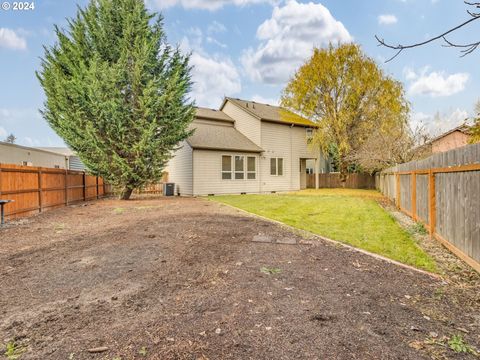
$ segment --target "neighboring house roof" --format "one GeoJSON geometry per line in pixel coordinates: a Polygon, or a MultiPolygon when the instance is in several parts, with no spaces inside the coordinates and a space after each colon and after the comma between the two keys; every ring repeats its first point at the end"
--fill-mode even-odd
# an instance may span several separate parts
{"type": "Polygon", "coordinates": [[[202,108],[198,107],[197,109],[196,107],[196,118],[199,119],[203,119],[219,121],[223,121],[227,122],[234,123],[233,119],[223,112],[218,110],[206,108],[202,108]]]}
{"type": "Polygon", "coordinates": [[[46,153],[53,155],[65,155],[60,153],[50,150],[48,149],[50,148],[45,148],[31,147],[20,145],[13,143],[14,144],[11,143],[0,141],[1,146],[2,145],[9,146],[26,150],[36,151],[46,153]]]}
{"type": "Polygon", "coordinates": [[[250,101],[226,97],[220,109],[222,111],[227,101],[230,101],[257,118],[263,121],[275,122],[275,123],[299,125],[309,127],[318,127],[315,123],[281,107],[250,101]]]}
{"type": "Polygon", "coordinates": [[[199,123],[194,122],[190,126],[191,129],[195,129],[194,134],[187,139],[188,144],[194,149],[215,150],[250,152],[260,153],[264,150],[258,146],[232,126],[219,125],[199,123]]]}
{"type": "Polygon", "coordinates": [[[446,132],[436,137],[428,142],[430,144],[439,140],[457,131],[458,131],[466,135],[471,135],[471,126],[467,125],[468,124],[463,124],[446,132]]]}
{"type": "Polygon", "coordinates": [[[70,148],[64,147],[36,147],[36,149],[52,152],[63,155],[68,156],[76,156],[76,155],[70,148]]]}

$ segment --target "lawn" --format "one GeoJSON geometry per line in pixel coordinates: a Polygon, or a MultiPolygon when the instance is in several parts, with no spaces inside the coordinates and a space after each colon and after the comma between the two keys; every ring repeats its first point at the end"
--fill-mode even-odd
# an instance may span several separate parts
{"type": "Polygon", "coordinates": [[[382,197],[377,191],[341,189],[322,189],[320,190],[308,190],[285,194],[266,195],[216,196],[211,199],[272,219],[279,221],[297,228],[330,238],[420,268],[430,271],[436,271],[436,265],[432,258],[419,247],[409,232],[403,229],[376,201],[382,197]]]}

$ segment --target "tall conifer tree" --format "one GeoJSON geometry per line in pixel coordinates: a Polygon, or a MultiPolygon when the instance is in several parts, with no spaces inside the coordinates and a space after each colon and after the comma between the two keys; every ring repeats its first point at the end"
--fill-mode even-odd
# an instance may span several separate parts
{"type": "Polygon", "coordinates": [[[161,15],[149,13],[143,0],[92,0],[86,8],[79,8],[75,19],[69,19],[67,29],[55,28],[57,43],[52,47],[46,48],[40,71],[36,73],[47,96],[42,113],[48,123],[78,155],[92,173],[102,177],[111,184],[121,189],[121,199],[129,199],[133,190],[151,182],[159,181],[167,163],[178,144],[189,136],[188,126],[193,119],[195,110],[187,96],[191,86],[189,58],[167,44],[161,15]]]}

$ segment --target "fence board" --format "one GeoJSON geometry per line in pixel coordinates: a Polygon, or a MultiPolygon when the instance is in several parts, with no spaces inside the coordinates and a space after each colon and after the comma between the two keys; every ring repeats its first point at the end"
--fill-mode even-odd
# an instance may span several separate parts
{"type": "Polygon", "coordinates": [[[64,206],[69,203],[97,198],[111,192],[111,187],[103,182],[103,179],[88,175],[82,172],[59,169],[20,166],[7,164],[0,164],[0,199],[7,199],[15,201],[5,206],[6,218],[11,219],[33,215],[41,212],[64,206]]]}
{"type": "Polygon", "coordinates": [[[429,225],[432,236],[436,238],[456,254],[480,272],[480,144],[461,147],[444,153],[439,153],[420,161],[402,164],[378,174],[376,181],[377,187],[384,195],[398,204],[401,210],[415,218],[429,225]],[[416,191],[412,193],[412,185],[416,182],[416,191]],[[396,193],[400,194],[400,202],[396,201],[396,193]],[[416,181],[410,181],[415,171],[416,181]],[[395,180],[398,175],[401,179],[398,185],[395,180]],[[413,199],[416,205],[412,208],[413,199]]]}
{"type": "MultiPolygon", "coordinates": [[[[326,174],[319,174],[319,188],[339,188],[364,189],[375,189],[375,177],[371,175],[367,174],[362,174],[354,173],[348,175],[346,182],[341,182],[340,175],[339,173],[330,173],[326,174]]],[[[307,174],[307,188],[315,188],[315,174],[307,174]]]]}

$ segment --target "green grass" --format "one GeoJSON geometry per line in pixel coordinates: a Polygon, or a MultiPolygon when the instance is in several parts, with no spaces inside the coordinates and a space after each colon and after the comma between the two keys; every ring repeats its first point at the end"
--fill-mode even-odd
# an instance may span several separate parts
{"type": "Polygon", "coordinates": [[[341,189],[324,189],[320,190],[309,190],[285,194],[265,195],[250,195],[216,196],[209,199],[231,205],[249,212],[282,222],[291,226],[358,247],[377,254],[385,256],[403,263],[434,272],[436,268],[434,260],[423,251],[416,243],[409,232],[403,229],[390,214],[385,211],[376,201],[382,197],[377,191],[341,189]]]}

